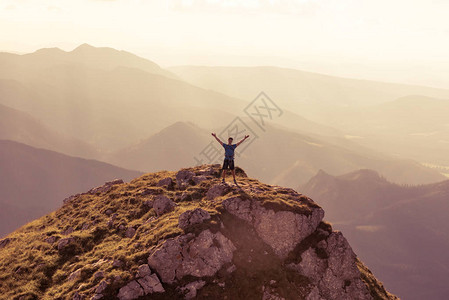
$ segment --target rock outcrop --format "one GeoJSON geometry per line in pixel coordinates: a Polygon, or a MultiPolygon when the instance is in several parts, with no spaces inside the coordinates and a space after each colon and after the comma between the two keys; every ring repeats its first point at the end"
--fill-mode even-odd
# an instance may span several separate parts
{"type": "Polygon", "coordinates": [[[4,278],[11,289],[4,294],[8,298],[118,299],[122,300],[143,299],[288,299],[328,300],[335,299],[395,299],[358,259],[341,232],[333,231],[331,225],[323,221],[324,211],[310,199],[291,189],[267,185],[247,177],[243,170],[237,169],[240,188],[220,183],[220,165],[208,165],[171,172],[162,172],[145,175],[127,184],[116,181],[72,198],[59,210],[23,228],[17,234],[0,241],[0,265],[21,273],[22,282],[34,282],[36,287],[24,289],[17,282],[4,278]],[[19,249],[18,241],[29,244],[19,249]],[[14,261],[13,255],[25,260],[14,261]]]}

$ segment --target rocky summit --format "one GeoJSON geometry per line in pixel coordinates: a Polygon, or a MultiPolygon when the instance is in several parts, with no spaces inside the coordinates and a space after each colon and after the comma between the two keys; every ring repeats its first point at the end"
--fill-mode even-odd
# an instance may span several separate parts
{"type": "Polygon", "coordinates": [[[203,165],[174,172],[164,171],[147,174],[128,183],[117,180],[109,182],[104,186],[66,198],[60,209],[26,225],[0,241],[0,299],[123,299],[258,299],[262,300],[299,299],[317,300],[328,299],[395,299],[357,257],[341,232],[333,231],[331,225],[323,220],[324,210],[310,199],[292,189],[264,184],[247,176],[242,169],[236,168],[238,185],[221,183],[220,165],[203,165]]]}

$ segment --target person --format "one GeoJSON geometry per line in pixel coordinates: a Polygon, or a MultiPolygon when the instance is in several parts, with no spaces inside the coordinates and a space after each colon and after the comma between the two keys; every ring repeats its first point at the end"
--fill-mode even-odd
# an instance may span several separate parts
{"type": "Polygon", "coordinates": [[[228,138],[228,144],[226,144],[219,139],[214,132],[212,135],[224,148],[225,150],[225,156],[222,168],[222,178],[223,176],[222,182],[225,183],[225,178],[228,167],[231,171],[233,176],[234,182],[237,186],[236,177],[235,179],[234,160],[234,151],[237,146],[238,146],[249,137],[249,135],[245,135],[245,136],[242,140],[235,144],[232,144],[233,138],[231,137],[228,138]]]}

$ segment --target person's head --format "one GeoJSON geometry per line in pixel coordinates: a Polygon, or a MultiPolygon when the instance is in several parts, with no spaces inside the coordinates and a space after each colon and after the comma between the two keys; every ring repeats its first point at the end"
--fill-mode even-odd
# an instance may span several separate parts
{"type": "Polygon", "coordinates": [[[234,138],[230,137],[228,139],[228,144],[232,144],[233,139],[234,138]]]}

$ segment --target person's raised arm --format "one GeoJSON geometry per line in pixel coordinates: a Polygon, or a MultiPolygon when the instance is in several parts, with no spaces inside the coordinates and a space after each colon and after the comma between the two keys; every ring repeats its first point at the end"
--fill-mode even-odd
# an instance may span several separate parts
{"type": "Polygon", "coordinates": [[[211,133],[211,135],[215,137],[215,139],[221,144],[219,145],[223,145],[223,142],[217,137],[215,133],[211,133]]]}
{"type": "Polygon", "coordinates": [[[248,138],[249,138],[249,135],[246,135],[243,139],[236,144],[236,146],[238,146],[244,141],[248,138]]]}

